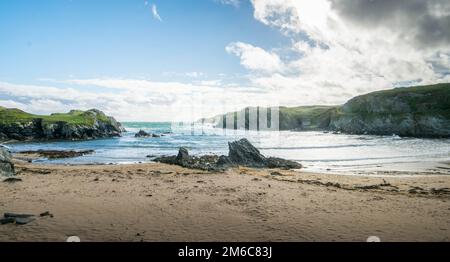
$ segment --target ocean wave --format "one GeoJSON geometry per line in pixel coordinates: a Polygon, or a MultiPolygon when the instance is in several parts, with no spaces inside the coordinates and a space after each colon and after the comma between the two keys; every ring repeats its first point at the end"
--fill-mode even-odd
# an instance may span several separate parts
{"type": "Polygon", "coordinates": [[[357,161],[378,160],[399,159],[410,159],[411,161],[412,162],[423,161],[426,159],[446,159],[449,155],[449,153],[446,153],[442,154],[432,154],[410,155],[395,156],[375,157],[354,158],[340,159],[291,159],[295,161],[312,162],[348,162],[357,161]]]}

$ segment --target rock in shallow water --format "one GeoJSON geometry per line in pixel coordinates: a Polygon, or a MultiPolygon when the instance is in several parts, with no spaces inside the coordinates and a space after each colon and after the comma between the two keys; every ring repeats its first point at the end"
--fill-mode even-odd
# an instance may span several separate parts
{"type": "Polygon", "coordinates": [[[138,130],[140,131],[136,133],[135,136],[136,138],[145,137],[151,137],[152,135],[143,130],[138,130]]]}
{"type": "Polygon", "coordinates": [[[156,138],[160,138],[161,136],[161,135],[149,133],[143,130],[141,130],[135,134],[135,137],[138,138],[151,138],[149,137],[156,138]]]}
{"type": "Polygon", "coordinates": [[[188,150],[183,147],[180,148],[177,156],[165,156],[157,158],[153,161],[169,164],[178,165],[187,168],[198,169],[212,171],[223,171],[231,167],[238,166],[242,166],[258,168],[270,168],[293,169],[298,169],[302,168],[302,165],[296,162],[279,158],[267,158],[260,153],[258,149],[253,146],[247,139],[241,139],[241,140],[229,143],[229,155],[225,156],[207,155],[199,157],[195,156],[190,156],[188,150]]]}
{"type": "Polygon", "coordinates": [[[66,151],[62,150],[39,150],[35,151],[23,151],[18,153],[25,154],[36,154],[42,157],[44,157],[50,159],[54,159],[69,158],[78,157],[90,154],[92,154],[96,151],[92,150],[75,151],[71,150],[66,151]]]}

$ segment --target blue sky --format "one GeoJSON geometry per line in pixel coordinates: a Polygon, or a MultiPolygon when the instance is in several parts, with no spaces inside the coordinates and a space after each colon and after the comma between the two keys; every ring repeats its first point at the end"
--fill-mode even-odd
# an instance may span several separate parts
{"type": "Polygon", "coordinates": [[[1,0],[0,5],[0,106],[18,108],[33,113],[44,114],[80,109],[98,108],[122,121],[162,121],[193,120],[249,106],[271,106],[330,105],[340,104],[357,95],[401,85],[431,84],[450,81],[450,28],[450,2],[446,0],[375,1],[361,0],[357,2],[339,0],[106,0],[1,0]]]}
{"type": "Polygon", "coordinates": [[[148,78],[156,80],[178,77],[184,73],[201,72],[204,76],[213,78],[220,74],[232,75],[245,73],[237,58],[229,55],[225,50],[225,46],[236,40],[249,42],[262,47],[271,47],[282,46],[288,41],[279,31],[264,25],[253,19],[253,8],[249,2],[242,2],[238,8],[232,5],[224,5],[212,0],[181,1],[169,0],[152,1],[134,0],[42,0],[38,1],[22,0],[0,0],[0,34],[3,38],[0,42],[0,80],[36,83],[36,79],[97,78],[101,77],[148,78]],[[154,19],[151,10],[154,3],[163,22],[154,19]]]}

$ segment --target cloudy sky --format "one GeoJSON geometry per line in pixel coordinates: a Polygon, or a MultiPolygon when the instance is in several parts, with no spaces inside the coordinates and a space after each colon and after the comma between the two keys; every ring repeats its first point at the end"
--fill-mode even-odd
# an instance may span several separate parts
{"type": "Polygon", "coordinates": [[[79,109],[99,108],[122,121],[152,121],[189,120],[242,108],[248,105],[288,106],[343,103],[353,96],[377,90],[410,85],[450,82],[450,1],[446,0],[200,0],[193,1],[170,0],[2,0],[0,6],[0,106],[15,107],[31,112],[42,114],[79,109]]]}

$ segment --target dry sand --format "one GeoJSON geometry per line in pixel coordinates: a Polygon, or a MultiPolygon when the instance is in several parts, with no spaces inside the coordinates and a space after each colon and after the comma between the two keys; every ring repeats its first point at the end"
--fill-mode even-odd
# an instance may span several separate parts
{"type": "Polygon", "coordinates": [[[374,177],[313,174],[300,171],[288,171],[241,168],[232,169],[224,173],[210,173],[161,164],[74,166],[38,165],[20,161],[15,165],[22,182],[0,183],[0,212],[11,212],[39,214],[49,210],[55,217],[39,217],[28,225],[0,224],[0,241],[65,241],[68,236],[77,235],[84,241],[365,241],[368,236],[377,235],[383,241],[450,241],[450,175],[416,175],[407,177],[389,173],[384,177],[374,177]]]}

